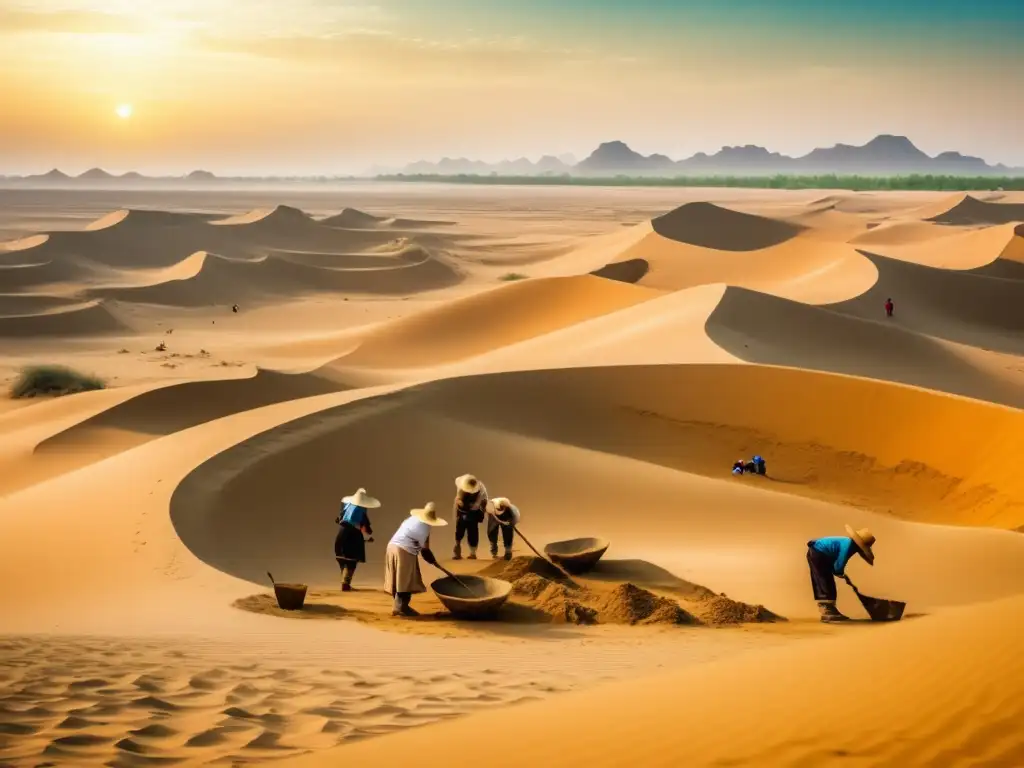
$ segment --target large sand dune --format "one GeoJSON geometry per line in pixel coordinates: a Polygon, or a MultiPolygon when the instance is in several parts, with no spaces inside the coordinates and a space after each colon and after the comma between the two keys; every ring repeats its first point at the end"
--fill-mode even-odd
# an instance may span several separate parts
{"type": "Polygon", "coordinates": [[[1016,354],[1024,353],[1024,283],[1015,280],[931,267],[889,258],[863,251],[862,255],[871,261],[878,273],[878,280],[871,289],[848,301],[834,304],[834,310],[866,318],[884,318],[882,308],[887,298],[893,298],[897,308],[893,321],[907,328],[940,338],[1016,354]]]}
{"type": "Polygon", "coordinates": [[[1024,390],[1018,381],[997,377],[977,367],[941,341],[878,317],[877,307],[869,307],[861,316],[844,314],[833,309],[811,306],[738,287],[730,287],[709,318],[706,327],[709,338],[734,356],[752,363],[786,365],[893,381],[1018,407],[1024,406],[1024,390]]]}
{"type": "MultiPolygon", "coordinates": [[[[0,615],[10,636],[0,637],[0,764],[69,766],[262,762],[310,753],[297,764],[451,762],[479,752],[489,764],[573,764],[730,765],[1017,765],[1024,754],[1019,728],[1024,681],[1013,652],[1024,596],[1024,346],[1024,229],[1016,197],[741,190],[386,187],[347,185],[329,192],[95,193],[18,201],[0,211],[0,227],[16,239],[0,245],[0,374],[8,384],[23,364],[60,362],[107,379],[108,389],[68,397],[0,402],[0,583],[0,615]],[[385,542],[409,509],[432,499],[449,519],[456,475],[472,472],[523,510],[521,530],[536,545],[585,535],[612,542],[596,571],[582,579],[581,605],[610,617],[603,627],[574,626],[554,584],[521,584],[502,621],[456,622],[430,594],[413,601],[430,615],[416,621],[394,620],[381,586],[385,542]],[[819,624],[804,559],[808,539],[843,532],[846,522],[877,533],[875,568],[854,559],[849,574],[866,593],[908,601],[907,617],[897,626],[875,626],[845,584],[837,605],[857,621],[841,627],[819,624]],[[339,499],[362,485],[383,501],[353,592],[340,592],[333,548],[339,499]],[[289,615],[269,597],[267,575],[311,585],[307,611],[289,615]],[[709,630],[706,601],[730,607],[743,622],[775,613],[786,621],[709,630]],[[732,462],[759,453],[767,458],[768,476],[731,476],[732,462]],[[686,621],[632,626],[649,602],[686,621]],[[820,680],[846,679],[822,708],[820,680]],[[542,697],[514,711],[478,712],[542,697]],[[462,722],[428,725],[451,715],[476,713],[462,722]],[[72,206],[40,219],[40,205],[72,206]],[[494,747],[514,731],[516,750],[494,747]]],[[[434,530],[433,547],[458,572],[510,573],[504,563],[450,562],[451,526],[434,530]]]]}

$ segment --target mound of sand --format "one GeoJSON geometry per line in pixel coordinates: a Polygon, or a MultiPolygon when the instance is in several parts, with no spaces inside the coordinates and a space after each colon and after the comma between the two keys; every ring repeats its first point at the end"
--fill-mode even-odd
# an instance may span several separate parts
{"type": "Polygon", "coordinates": [[[731,210],[711,203],[697,202],[686,204],[651,221],[654,232],[667,239],[696,246],[725,251],[753,251],[780,244],[792,238],[805,229],[800,225],[731,210]]]}
{"type": "Polygon", "coordinates": [[[884,381],[894,381],[1018,407],[1024,406],[1024,393],[1019,382],[976,367],[970,360],[949,345],[923,334],[934,330],[930,325],[916,324],[920,334],[902,324],[889,322],[867,301],[861,306],[863,313],[852,315],[826,308],[816,307],[741,288],[729,287],[707,320],[705,328],[710,339],[736,358],[754,363],[798,367],[868,377],[884,381]]]}
{"type": "Polygon", "coordinates": [[[658,295],[656,291],[586,276],[517,281],[397,320],[369,333],[356,351],[338,361],[338,365],[377,368],[406,367],[428,367],[467,358],[547,333],[642,302],[658,295]]]}
{"type": "Polygon", "coordinates": [[[299,224],[312,223],[313,219],[302,210],[287,205],[279,205],[273,208],[264,208],[254,209],[246,213],[221,219],[212,219],[209,223],[216,226],[252,226],[257,225],[261,228],[269,228],[299,224]]]}
{"type": "Polygon", "coordinates": [[[683,606],[677,598],[658,594],[637,584],[610,579],[596,579],[585,576],[568,577],[548,562],[535,557],[514,557],[511,561],[494,563],[483,570],[481,574],[511,582],[516,599],[550,616],[553,620],[581,624],[617,624],[640,625],[665,624],[699,624],[713,626],[751,622],[775,621],[779,618],[763,607],[741,603],[692,584],[683,606]]]}
{"type": "Polygon", "coordinates": [[[365,228],[373,228],[379,226],[384,222],[386,217],[377,216],[352,208],[344,208],[341,213],[320,220],[320,223],[334,227],[358,229],[365,228]]]}

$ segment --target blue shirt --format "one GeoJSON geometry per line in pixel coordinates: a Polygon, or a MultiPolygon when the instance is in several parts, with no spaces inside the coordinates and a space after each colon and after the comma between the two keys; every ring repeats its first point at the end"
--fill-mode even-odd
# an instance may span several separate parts
{"type": "Polygon", "coordinates": [[[354,505],[350,503],[344,503],[342,510],[342,518],[341,522],[349,524],[357,528],[361,528],[365,524],[367,516],[366,509],[362,507],[354,505]]]}
{"type": "Polygon", "coordinates": [[[817,551],[828,556],[833,559],[833,570],[836,575],[842,576],[849,560],[859,551],[850,537],[825,537],[814,541],[812,547],[817,551]]]}

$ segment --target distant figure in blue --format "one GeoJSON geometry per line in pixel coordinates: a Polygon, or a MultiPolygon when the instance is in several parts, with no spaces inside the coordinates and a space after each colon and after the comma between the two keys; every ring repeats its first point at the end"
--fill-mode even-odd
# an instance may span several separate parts
{"type": "Polygon", "coordinates": [[[754,465],[754,470],[757,474],[762,476],[766,474],[766,464],[764,459],[759,455],[755,455],[752,460],[752,464],[754,465]]]}
{"type": "Polygon", "coordinates": [[[873,546],[876,537],[866,528],[854,530],[851,526],[845,525],[847,536],[839,537],[828,537],[809,541],[807,557],[814,597],[818,605],[821,622],[830,623],[845,621],[848,617],[840,613],[836,607],[837,591],[835,577],[839,576],[849,581],[845,573],[846,566],[852,557],[858,554],[870,565],[874,564],[873,546]]]}
{"type": "Polygon", "coordinates": [[[352,591],[351,583],[358,563],[365,562],[365,541],[373,542],[372,527],[367,509],[375,509],[380,507],[380,502],[367,494],[365,489],[361,488],[354,494],[343,498],[340,513],[335,522],[340,526],[334,545],[335,555],[342,573],[342,591],[352,591]],[[364,540],[364,533],[371,538],[364,540]]]}

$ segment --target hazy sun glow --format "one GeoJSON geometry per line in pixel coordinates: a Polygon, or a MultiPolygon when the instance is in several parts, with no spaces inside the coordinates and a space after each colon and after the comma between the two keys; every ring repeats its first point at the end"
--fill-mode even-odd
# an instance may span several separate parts
{"type": "Polygon", "coordinates": [[[133,109],[132,105],[128,104],[122,104],[117,107],[115,111],[118,117],[124,120],[129,119],[133,114],[133,109]]]}

